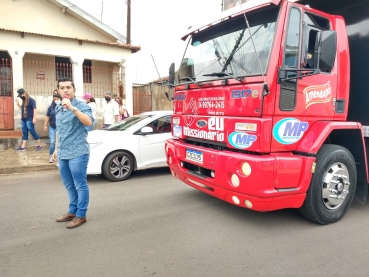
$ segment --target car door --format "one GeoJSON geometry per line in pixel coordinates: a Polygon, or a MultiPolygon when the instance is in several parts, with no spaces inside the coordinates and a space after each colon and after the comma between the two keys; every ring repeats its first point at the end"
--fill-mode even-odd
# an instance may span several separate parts
{"type": "Polygon", "coordinates": [[[139,135],[139,147],[140,159],[141,165],[145,167],[164,166],[166,165],[165,151],[164,148],[165,141],[171,137],[171,128],[170,115],[168,115],[154,120],[145,126],[143,127],[150,127],[153,129],[153,133],[144,135],[142,134],[139,135]]]}

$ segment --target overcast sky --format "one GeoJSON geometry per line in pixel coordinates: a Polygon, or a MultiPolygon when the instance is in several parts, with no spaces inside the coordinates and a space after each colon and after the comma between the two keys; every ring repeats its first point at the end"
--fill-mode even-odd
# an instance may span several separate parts
{"type": "MultiPolygon", "coordinates": [[[[142,50],[137,53],[133,54],[133,60],[132,77],[134,83],[146,83],[158,79],[158,75],[151,57],[152,53],[156,63],[161,77],[168,76],[168,72],[171,62],[175,62],[177,70],[186,46],[184,42],[180,39],[185,34],[188,27],[193,25],[197,26],[196,23],[206,21],[206,18],[212,18],[221,12],[221,6],[222,0],[131,0],[131,39],[134,45],[140,45],[142,50]]],[[[127,12],[126,0],[69,0],[92,15],[100,20],[103,3],[103,12],[102,21],[117,31],[126,36],[126,30],[127,12]]]]}

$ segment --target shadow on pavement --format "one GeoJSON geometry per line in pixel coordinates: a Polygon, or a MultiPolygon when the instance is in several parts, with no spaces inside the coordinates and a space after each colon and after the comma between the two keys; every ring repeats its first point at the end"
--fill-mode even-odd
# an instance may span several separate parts
{"type": "MultiPolygon", "coordinates": [[[[125,181],[122,181],[122,182],[133,181],[142,179],[162,176],[165,177],[170,176],[171,178],[171,174],[168,166],[163,168],[155,168],[143,170],[134,171],[130,177],[130,178],[125,181]]],[[[106,180],[102,174],[100,175],[89,175],[87,176],[88,182],[94,183],[95,182],[104,182],[102,183],[107,184],[122,183],[120,182],[113,182],[106,180]]]]}

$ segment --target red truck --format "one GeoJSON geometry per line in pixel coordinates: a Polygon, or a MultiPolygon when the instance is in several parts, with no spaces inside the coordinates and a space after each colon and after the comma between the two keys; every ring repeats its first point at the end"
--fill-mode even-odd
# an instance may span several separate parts
{"type": "Polygon", "coordinates": [[[369,82],[369,0],[311,0],[297,1],[275,0],[252,0],[242,5],[227,11],[218,20],[194,30],[183,38],[188,44],[179,69],[174,73],[174,63],[170,69],[170,83],[174,84],[177,78],[173,96],[174,112],[172,119],[172,139],[168,140],[165,147],[167,162],[174,177],[203,192],[238,206],[263,212],[287,208],[298,208],[303,216],[322,225],[337,222],[345,215],[354,198],[364,204],[367,199],[369,182],[366,144],[369,132],[365,125],[369,126],[369,92],[364,92],[369,82]]]}

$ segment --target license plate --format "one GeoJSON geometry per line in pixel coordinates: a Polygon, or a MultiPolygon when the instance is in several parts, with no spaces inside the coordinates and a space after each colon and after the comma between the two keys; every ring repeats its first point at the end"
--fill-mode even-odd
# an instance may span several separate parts
{"type": "Polygon", "coordinates": [[[189,149],[186,149],[186,159],[189,160],[194,161],[198,163],[203,163],[203,152],[189,149]]]}

